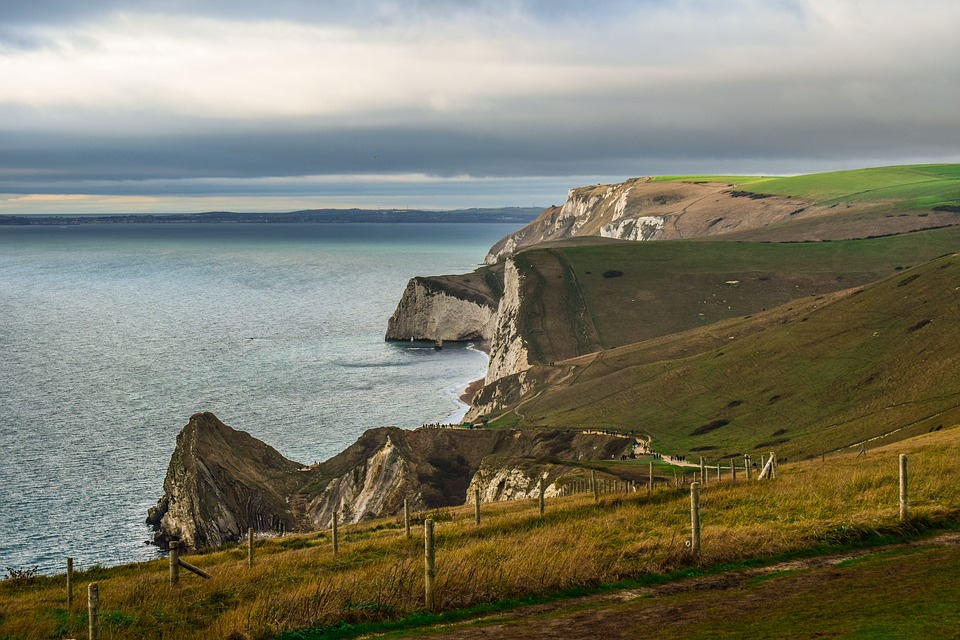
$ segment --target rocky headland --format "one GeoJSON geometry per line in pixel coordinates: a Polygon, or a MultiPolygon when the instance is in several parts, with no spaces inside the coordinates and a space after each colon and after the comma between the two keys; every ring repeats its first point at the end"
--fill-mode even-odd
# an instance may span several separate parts
{"type": "Polygon", "coordinates": [[[329,527],[335,512],[343,524],[400,513],[405,497],[414,511],[463,504],[476,488],[480,488],[484,502],[536,496],[538,484],[544,482],[546,496],[557,495],[562,485],[586,474],[591,461],[619,456],[633,449],[633,437],[566,431],[525,431],[439,428],[410,430],[388,427],[367,430],[352,446],[323,463],[307,466],[288,460],[266,444],[221,422],[213,413],[195,413],[179,434],[164,483],[164,494],[149,512],[147,522],[155,528],[155,543],[165,549],[175,539],[193,548],[212,547],[241,539],[251,527],[257,532],[305,532],[329,527]]]}

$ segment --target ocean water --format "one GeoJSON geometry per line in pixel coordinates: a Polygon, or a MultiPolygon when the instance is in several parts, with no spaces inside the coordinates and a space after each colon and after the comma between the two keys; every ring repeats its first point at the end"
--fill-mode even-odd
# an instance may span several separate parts
{"type": "Polygon", "coordinates": [[[0,509],[0,570],[38,566],[42,572],[63,571],[66,555],[80,568],[151,559],[158,551],[143,542],[152,536],[143,518],[159,496],[176,435],[194,411],[213,411],[224,422],[264,440],[290,459],[306,463],[324,460],[348,446],[367,428],[386,425],[414,428],[424,423],[458,420],[465,408],[455,397],[464,384],[483,375],[487,357],[463,345],[447,345],[439,352],[427,344],[384,342],[386,324],[410,276],[467,272],[475,268],[491,244],[517,227],[499,224],[188,225],[84,225],[68,227],[0,227],[0,509]]]}

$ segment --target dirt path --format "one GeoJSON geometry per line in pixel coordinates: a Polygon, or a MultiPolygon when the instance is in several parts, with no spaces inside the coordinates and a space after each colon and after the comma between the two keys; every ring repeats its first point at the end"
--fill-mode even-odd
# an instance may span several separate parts
{"type": "MultiPolygon", "coordinates": [[[[902,544],[871,548],[674,581],[654,586],[615,591],[520,608],[477,620],[429,629],[424,629],[390,637],[439,637],[447,639],[468,640],[500,638],[521,638],[525,640],[609,640],[644,637],[718,637],[686,635],[701,624],[733,623],[734,618],[763,615],[769,609],[775,609],[790,595],[810,593],[824,601],[815,604],[816,610],[828,609],[832,601],[828,584],[842,593],[873,594],[869,581],[848,585],[839,580],[846,575],[837,567],[842,563],[881,560],[879,580],[894,592],[897,600],[909,600],[895,582],[913,567],[918,571],[928,570],[922,563],[901,558],[898,554],[908,554],[916,550],[930,550],[943,555],[929,560],[936,566],[942,566],[945,558],[960,565],[960,532],[952,532],[935,537],[902,544]]],[[[793,631],[775,631],[763,637],[817,637],[838,635],[797,628],[793,631]]],[[[943,600],[948,604],[959,596],[944,585],[948,593],[943,600]]],[[[953,637],[947,625],[943,634],[932,637],[953,637]]],[[[742,637],[732,627],[730,637],[742,637]]],[[[773,629],[779,628],[774,617],[773,629]]]]}

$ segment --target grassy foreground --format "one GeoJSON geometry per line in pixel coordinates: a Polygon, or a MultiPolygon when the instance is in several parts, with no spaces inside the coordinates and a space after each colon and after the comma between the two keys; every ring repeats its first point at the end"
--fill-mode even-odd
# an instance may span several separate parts
{"type": "MultiPolygon", "coordinates": [[[[886,540],[956,525],[960,516],[960,428],[951,428],[871,451],[858,458],[853,454],[782,466],[776,481],[709,483],[702,492],[703,553],[693,558],[684,545],[689,533],[689,501],[687,488],[672,488],[623,496],[606,496],[596,505],[588,494],[548,500],[546,516],[540,517],[532,500],[484,506],[484,522],[476,527],[470,507],[433,512],[437,530],[437,600],[440,611],[486,606],[511,599],[550,597],[566,590],[593,590],[603,585],[813,549],[827,549],[886,540]],[[897,521],[897,453],[910,454],[911,518],[905,525],[897,521]]],[[[93,568],[75,576],[74,611],[67,611],[63,576],[0,581],[0,639],[85,637],[85,596],[88,582],[99,582],[104,638],[269,638],[278,633],[307,629],[287,638],[318,638],[351,625],[411,619],[423,615],[423,541],[416,535],[407,540],[395,518],[348,528],[339,556],[333,557],[326,534],[269,539],[257,543],[255,567],[247,567],[243,547],[190,556],[189,561],[214,575],[207,581],[182,571],[180,586],[170,586],[164,560],[105,569],[93,568]]]]}

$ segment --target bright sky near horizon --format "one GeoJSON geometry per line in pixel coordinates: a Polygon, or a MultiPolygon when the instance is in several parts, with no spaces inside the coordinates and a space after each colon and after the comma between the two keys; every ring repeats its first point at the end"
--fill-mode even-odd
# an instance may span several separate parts
{"type": "Polygon", "coordinates": [[[0,0],[0,213],[159,212],[219,210],[266,211],[335,206],[435,208],[559,204],[570,187],[643,175],[687,173],[795,173],[904,163],[960,161],[960,4],[952,0],[590,0],[338,0],[317,2],[304,0],[0,0]]]}

